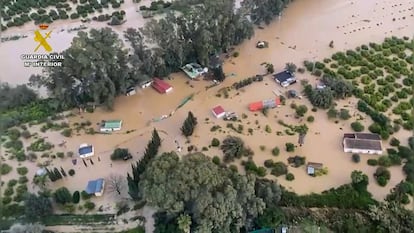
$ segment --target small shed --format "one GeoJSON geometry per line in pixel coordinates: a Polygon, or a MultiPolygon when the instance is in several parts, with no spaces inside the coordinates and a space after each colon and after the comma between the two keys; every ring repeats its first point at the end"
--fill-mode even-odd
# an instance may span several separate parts
{"type": "Polygon", "coordinates": [[[122,120],[110,120],[108,121],[103,121],[103,123],[101,125],[100,131],[103,132],[110,132],[117,131],[121,130],[122,126],[122,120]]]}
{"type": "Polygon", "coordinates": [[[214,107],[212,110],[213,115],[217,118],[221,118],[225,116],[226,112],[224,110],[222,106],[218,105],[219,106],[214,107]]]}
{"type": "Polygon", "coordinates": [[[103,194],[105,182],[103,178],[99,178],[99,179],[89,181],[85,190],[85,192],[91,195],[100,196],[104,195],[103,194]]]}
{"type": "Polygon", "coordinates": [[[320,163],[309,162],[307,165],[307,174],[313,176],[315,176],[316,171],[319,170],[323,169],[323,165],[324,164],[320,163]]]}
{"type": "Polygon", "coordinates": [[[83,159],[84,158],[88,158],[94,156],[94,147],[91,145],[85,144],[81,144],[79,147],[78,154],[79,152],[79,157],[83,159]]]}

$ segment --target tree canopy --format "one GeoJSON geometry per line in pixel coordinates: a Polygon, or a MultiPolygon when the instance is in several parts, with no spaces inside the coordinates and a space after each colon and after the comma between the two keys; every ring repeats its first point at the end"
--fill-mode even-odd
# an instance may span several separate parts
{"type": "MultiPolygon", "coordinates": [[[[193,232],[218,232],[222,233],[231,232],[238,232],[243,227],[250,228],[253,223],[253,219],[263,212],[266,203],[260,198],[256,196],[255,189],[255,185],[256,179],[254,175],[243,176],[228,169],[218,166],[211,161],[211,159],[200,153],[190,154],[185,156],[180,160],[176,153],[165,153],[153,161],[145,171],[141,180],[140,185],[143,189],[143,195],[145,200],[151,205],[158,207],[169,215],[175,218],[186,212],[191,218],[193,232]]],[[[265,191],[259,191],[269,198],[265,191]]]]}

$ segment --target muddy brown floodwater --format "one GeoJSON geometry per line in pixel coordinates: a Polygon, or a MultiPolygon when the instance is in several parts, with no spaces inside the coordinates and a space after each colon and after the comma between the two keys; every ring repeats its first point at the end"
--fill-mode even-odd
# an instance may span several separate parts
{"type": "MultiPolygon", "coordinates": [[[[95,128],[101,120],[122,119],[124,123],[122,131],[111,135],[76,135],[69,139],[64,138],[58,133],[45,133],[49,140],[56,144],[64,140],[68,141],[66,148],[58,148],[57,151],[76,151],[80,143],[92,143],[101,160],[94,159],[94,165],[86,167],[81,163],[73,167],[70,159],[54,160],[55,166],[62,166],[66,169],[75,168],[76,176],[53,183],[53,189],[64,185],[72,190],[81,190],[86,186],[87,180],[102,177],[107,177],[112,173],[124,175],[130,171],[130,162],[111,162],[109,156],[116,146],[130,148],[135,160],[141,157],[153,128],[157,128],[162,139],[162,151],[171,151],[176,149],[175,139],[185,148],[191,144],[185,144],[186,139],[180,134],[180,128],[189,110],[198,117],[199,124],[190,143],[200,148],[209,145],[213,137],[222,139],[229,134],[243,138],[246,144],[255,151],[254,160],[259,167],[267,159],[286,162],[288,157],[296,155],[305,156],[307,161],[323,163],[329,170],[328,175],[314,178],[307,175],[304,167],[288,169],[295,175],[295,180],[288,183],[283,176],[276,178],[280,184],[300,194],[318,192],[350,182],[350,173],[354,170],[360,170],[367,174],[370,180],[369,190],[377,200],[383,200],[392,187],[405,178],[400,167],[391,167],[391,179],[385,188],[378,186],[373,177],[375,167],[367,166],[366,161],[376,155],[362,155],[360,164],[356,164],[351,161],[351,155],[343,152],[341,142],[343,133],[350,131],[350,123],[355,120],[356,116],[336,124],[328,119],[325,111],[310,112],[306,114],[315,116],[315,122],[308,123],[309,129],[304,146],[296,148],[295,152],[289,153],[284,150],[286,141],[297,144],[297,136],[277,136],[276,132],[286,130],[276,122],[282,120],[289,124],[305,123],[293,117],[295,112],[289,107],[290,103],[305,104],[311,109],[310,103],[305,99],[288,100],[286,105],[269,111],[268,117],[264,117],[262,113],[255,114],[248,111],[247,106],[250,102],[273,98],[273,90],[284,93],[286,89],[280,88],[268,75],[262,83],[254,83],[238,91],[230,91],[228,99],[216,97],[217,91],[221,88],[239,80],[257,74],[263,74],[265,70],[261,63],[269,62],[274,64],[276,71],[282,70],[287,62],[292,62],[300,66],[304,60],[320,60],[336,52],[354,48],[358,45],[381,41],[388,36],[413,36],[414,19],[408,9],[413,7],[413,1],[407,0],[390,1],[370,0],[359,1],[327,0],[314,1],[294,0],[278,20],[274,21],[263,30],[257,29],[254,37],[235,48],[241,55],[226,61],[224,66],[225,74],[235,73],[219,86],[205,90],[205,86],[210,85],[204,81],[191,81],[192,88],[186,83],[188,79],[181,73],[172,74],[169,83],[175,88],[170,94],[161,95],[151,88],[138,91],[137,95],[117,98],[112,113],[99,109],[93,113],[84,113],[68,119],[70,123],[90,120],[95,128]],[[239,134],[225,127],[227,122],[213,118],[210,110],[219,103],[227,111],[236,111],[240,117],[244,112],[247,116],[240,124],[244,125],[244,134],[239,134]],[[150,123],[151,119],[170,113],[186,97],[195,92],[193,100],[186,104],[171,117],[160,122],[150,123]],[[255,48],[255,43],[260,40],[269,41],[269,48],[260,50],[255,48]],[[276,145],[282,151],[278,157],[271,156],[271,151],[276,145]],[[226,133],[209,131],[213,125],[220,125],[226,133]],[[266,124],[272,128],[272,133],[263,132],[266,124]],[[247,136],[247,128],[254,128],[253,136],[247,136]],[[328,46],[330,41],[334,41],[334,49],[328,46]],[[263,151],[258,148],[262,145],[267,148],[263,151]],[[127,129],[134,132],[126,134],[127,129]]],[[[37,71],[22,68],[19,56],[23,53],[28,53],[33,47],[33,39],[27,38],[21,40],[3,43],[0,48],[0,53],[8,55],[0,57],[1,80],[15,83],[25,83],[31,73],[37,71]]],[[[74,33],[61,32],[54,35],[51,40],[57,50],[63,50],[69,46],[74,33]]],[[[97,205],[114,206],[114,195],[105,195],[94,199],[97,205]]],[[[356,99],[350,98],[337,104],[349,110],[353,116],[356,111],[356,99]]],[[[138,15],[128,20],[128,26],[139,25],[142,21],[138,15]]],[[[315,81],[315,77],[305,74],[296,74],[299,80],[315,81]]],[[[410,132],[402,131],[397,134],[403,143],[409,137],[410,132]]],[[[218,149],[210,148],[206,154],[213,156],[222,154],[218,149]]],[[[300,83],[292,85],[292,89],[301,90],[300,83]]],[[[131,13],[128,17],[135,14],[132,9],[128,8],[131,13]]],[[[95,28],[95,22],[87,25],[95,28]]],[[[125,190],[121,196],[129,196],[125,190]]],[[[11,179],[13,173],[4,179],[11,179]]],[[[370,121],[365,119],[367,127],[370,121]]],[[[7,32],[12,33],[14,28],[7,32]]]]}

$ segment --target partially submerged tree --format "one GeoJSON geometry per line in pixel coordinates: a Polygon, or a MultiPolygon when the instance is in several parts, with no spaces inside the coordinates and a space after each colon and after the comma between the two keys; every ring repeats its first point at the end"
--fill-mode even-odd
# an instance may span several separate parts
{"type": "Polygon", "coordinates": [[[188,115],[182,126],[181,130],[184,136],[188,137],[192,135],[194,131],[195,127],[197,124],[197,118],[195,117],[194,116],[192,112],[190,112],[192,111],[188,112],[188,115]]]}
{"type": "Polygon", "coordinates": [[[11,233],[43,233],[45,228],[44,226],[37,223],[33,224],[24,224],[16,223],[12,225],[8,232],[11,233]]]}
{"type": "Polygon", "coordinates": [[[185,233],[190,233],[191,227],[191,217],[187,214],[181,214],[177,219],[178,228],[182,230],[185,233]]]}
{"type": "Polygon", "coordinates": [[[118,174],[110,174],[108,178],[106,179],[107,183],[107,189],[109,193],[114,193],[118,195],[120,195],[123,193],[125,186],[125,181],[126,181],[125,177],[122,176],[118,174]]]}
{"type": "Polygon", "coordinates": [[[297,69],[297,66],[293,63],[286,63],[285,68],[288,72],[293,73],[295,73],[297,69]]]}
{"type": "Polygon", "coordinates": [[[25,215],[30,219],[36,220],[36,219],[50,215],[53,211],[52,206],[52,204],[49,198],[43,195],[28,194],[26,198],[24,203],[25,209],[25,215]]]}
{"type": "Polygon", "coordinates": [[[241,138],[233,136],[227,136],[223,141],[221,146],[220,147],[224,154],[224,162],[229,162],[233,161],[237,158],[241,158],[245,152],[245,146],[243,141],[241,138]]]}

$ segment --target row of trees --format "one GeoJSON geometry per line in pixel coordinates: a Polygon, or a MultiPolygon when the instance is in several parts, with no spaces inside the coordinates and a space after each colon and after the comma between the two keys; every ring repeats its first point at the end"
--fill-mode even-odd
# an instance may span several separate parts
{"type": "Polygon", "coordinates": [[[132,177],[128,172],[127,176],[128,188],[129,192],[128,192],[132,199],[138,201],[142,199],[142,190],[140,185],[141,177],[149,165],[154,159],[158,152],[159,148],[161,145],[161,140],[158,133],[156,129],[154,129],[152,135],[152,139],[149,141],[143,157],[138,161],[137,161],[136,165],[131,164],[132,170],[132,177]]]}

